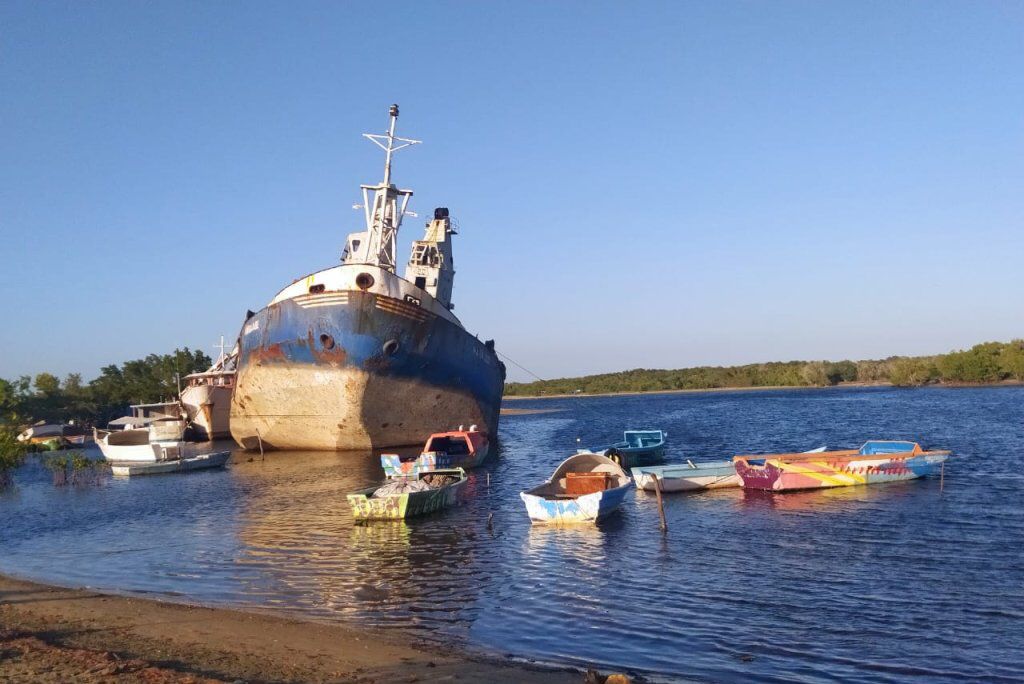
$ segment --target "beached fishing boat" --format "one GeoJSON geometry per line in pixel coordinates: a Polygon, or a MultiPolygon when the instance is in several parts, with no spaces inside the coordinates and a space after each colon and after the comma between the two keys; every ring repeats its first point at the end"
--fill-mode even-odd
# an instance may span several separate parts
{"type": "MultiPolygon", "coordinates": [[[[362,187],[365,230],[349,234],[339,265],[298,278],[278,293],[265,308],[247,317],[240,334],[236,376],[230,414],[230,432],[242,448],[346,450],[386,448],[418,444],[438,426],[474,422],[485,434],[496,435],[506,372],[492,341],[484,341],[466,330],[453,311],[452,293],[455,274],[452,241],[458,230],[446,207],[436,207],[421,239],[414,242],[404,275],[400,277],[396,240],[413,191],[396,187],[391,180],[393,152],[419,142],[395,136],[398,106],[391,107],[388,133],[367,136],[386,151],[383,181],[362,187]]],[[[294,239],[282,233],[282,241],[294,239]]]]}
{"type": "Polygon", "coordinates": [[[621,504],[632,483],[625,471],[616,463],[607,457],[596,453],[581,453],[570,457],[560,464],[550,479],[541,485],[520,493],[531,521],[536,524],[595,523],[616,510],[621,504]]]}
{"type": "Polygon", "coordinates": [[[75,423],[59,424],[50,424],[40,421],[20,433],[16,438],[18,442],[33,445],[49,450],[57,450],[69,447],[85,445],[86,439],[85,429],[75,423]]]}
{"type": "MultiPolygon", "coordinates": [[[[655,491],[655,477],[663,492],[695,491],[709,489],[741,487],[741,481],[732,460],[697,463],[688,460],[685,464],[677,464],[661,466],[635,467],[630,470],[637,488],[647,491],[655,491]]],[[[819,453],[825,451],[827,447],[822,447],[803,453],[819,453]]]]}
{"type": "Polygon", "coordinates": [[[215,453],[152,462],[120,463],[115,462],[111,464],[112,475],[121,477],[175,473],[210,469],[223,467],[227,462],[230,456],[229,450],[215,453]]]}
{"type": "Polygon", "coordinates": [[[734,465],[745,489],[781,492],[806,489],[872,484],[913,479],[939,473],[950,451],[925,451],[917,443],[904,441],[868,441],[858,450],[829,451],[807,454],[741,455],[733,458],[734,465]]]}
{"type": "Polygon", "coordinates": [[[667,434],[660,430],[626,430],[623,441],[599,448],[578,450],[578,453],[594,453],[606,456],[624,468],[654,464],[664,460],[665,450],[665,439],[667,434]]]}
{"type": "Polygon", "coordinates": [[[354,519],[359,520],[398,520],[423,515],[449,507],[457,503],[460,491],[467,481],[466,472],[461,468],[417,472],[414,477],[393,479],[386,482],[348,495],[347,499],[352,508],[354,519]]]}
{"type": "Polygon", "coordinates": [[[222,336],[219,347],[220,353],[217,359],[208,370],[184,376],[185,386],[179,394],[182,409],[190,421],[192,439],[200,441],[230,438],[230,407],[236,372],[235,365],[238,352],[237,347],[228,353],[222,336]]]}
{"type": "Polygon", "coordinates": [[[403,457],[397,454],[382,454],[380,459],[387,478],[409,477],[420,471],[454,468],[472,469],[482,464],[488,458],[490,446],[488,438],[473,425],[469,430],[459,430],[433,434],[428,439],[421,454],[413,457],[403,457]]]}

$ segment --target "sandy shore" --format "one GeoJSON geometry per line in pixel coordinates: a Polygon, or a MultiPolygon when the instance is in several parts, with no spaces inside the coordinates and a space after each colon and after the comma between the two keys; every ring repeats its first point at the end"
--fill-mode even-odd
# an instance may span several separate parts
{"type": "Polygon", "coordinates": [[[434,651],[392,632],[383,633],[352,626],[303,622],[262,614],[192,606],[41,585],[0,575],[0,682],[143,682],[150,684],[189,682],[536,682],[540,684],[581,683],[584,675],[567,670],[557,671],[506,660],[478,658],[445,648],[434,651]]]}

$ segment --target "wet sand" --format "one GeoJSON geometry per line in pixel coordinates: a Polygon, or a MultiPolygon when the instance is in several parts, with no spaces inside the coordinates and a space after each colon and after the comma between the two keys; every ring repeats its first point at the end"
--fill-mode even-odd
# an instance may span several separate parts
{"type": "Polygon", "coordinates": [[[0,682],[143,682],[154,684],[169,682],[458,682],[531,682],[557,684],[583,681],[583,674],[567,670],[554,670],[512,661],[476,657],[446,648],[433,651],[402,636],[350,626],[304,622],[263,614],[194,606],[37,584],[0,575],[0,682]]]}

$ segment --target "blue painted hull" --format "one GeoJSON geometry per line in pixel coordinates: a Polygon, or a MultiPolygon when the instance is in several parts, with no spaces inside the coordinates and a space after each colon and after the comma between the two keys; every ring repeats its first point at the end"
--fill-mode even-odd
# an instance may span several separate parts
{"type": "Polygon", "coordinates": [[[630,485],[626,485],[572,499],[552,499],[522,491],[520,495],[526,506],[528,515],[534,524],[561,524],[596,523],[619,508],[622,503],[630,485]]]}
{"type": "Polygon", "coordinates": [[[431,433],[474,423],[485,433],[496,434],[506,369],[492,349],[453,322],[407,302],[369,292],[347,291],[301,296],[271,304],[246,322],[241,336],[235,389],[232,400],[231,427],[232,437],[244,448],[282,448],[305,449],[360,449],[422,444],[431,433]]]}

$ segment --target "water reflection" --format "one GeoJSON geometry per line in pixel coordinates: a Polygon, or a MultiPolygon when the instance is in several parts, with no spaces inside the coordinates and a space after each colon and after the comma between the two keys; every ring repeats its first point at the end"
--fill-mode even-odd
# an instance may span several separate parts
{"type": "Polygon", "coordinates": [[[1024,440],[1024,389],[1017,390],[780,392],[571,399],[537,405],[565,409],[561,413],[505,416],[495,454],[467,483],[463,506],[421,519],[354,525],[345,495],[382,477],[376,452],[234,454],[229,469],[108,482],[99,487],[55,488],[44,468],[34,463],[18,471],[15,489],[0,493],[0,570],[79,586],[183,596],[200,601],[279,610],[321,620],[351,620],[417,630],[420,636],[459,640],[523,656],[610,665],[709,681],[890,680],[912,671],[933,680],[1024,679],[1016,654],[1024,647],[1023,615],[1024,478],[1014,476],[1024,440]],[[729,490],[664,497],[668,532],[660,531],[656,496],[636,491],[600,526],[554,527],[530,525],[518,492],[542,481],[574,450],[577,436],[592,444],[640,422],[669,430],[669,460],[719,458],[730,453],[858,444],[867,437],[917,438],[954,449],[942,494],[934,481],[777,494],[729,490]]]}

